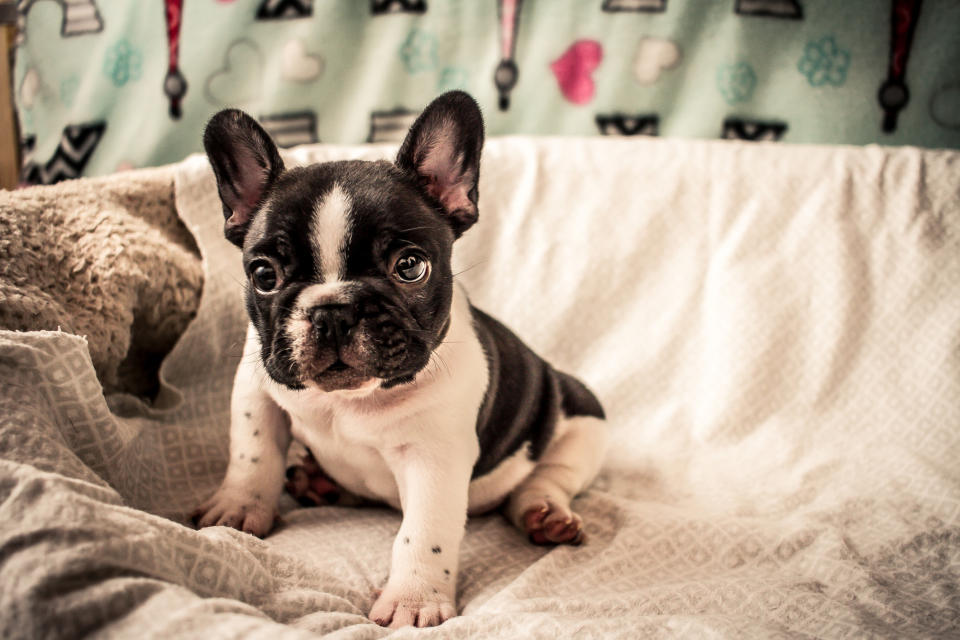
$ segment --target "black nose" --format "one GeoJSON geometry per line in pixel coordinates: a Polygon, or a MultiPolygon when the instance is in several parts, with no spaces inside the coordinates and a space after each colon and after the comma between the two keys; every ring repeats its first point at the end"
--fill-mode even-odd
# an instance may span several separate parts
{"type": "Polygon", "coordinates": [[[350,336],[357,323],[356,311],[349,305],[325,305],[311,309],[310,318],[313,325],[318,334],[322,339],[340,344],[350,336]]]}

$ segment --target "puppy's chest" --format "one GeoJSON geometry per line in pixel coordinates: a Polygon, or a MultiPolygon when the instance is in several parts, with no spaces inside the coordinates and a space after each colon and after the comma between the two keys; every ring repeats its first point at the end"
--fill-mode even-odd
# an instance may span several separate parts
{"type": "Polygon", "coordinates": [[[365,434],[378,428],[377,424],[368,424],[333,414],[325,410],[305,411],[296,412],[290,411],[292,435],[307,446],[325,472],[342,487],[355,494],[370,499],[381,500],[399,509],[399,495],[395,479],[379,450],[350,434],[365,434]]]}

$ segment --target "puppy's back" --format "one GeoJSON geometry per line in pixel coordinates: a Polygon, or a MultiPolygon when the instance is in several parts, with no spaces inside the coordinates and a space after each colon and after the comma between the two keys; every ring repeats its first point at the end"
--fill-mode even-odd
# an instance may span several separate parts
{"type": "Polygon", "coordinates": [[[473,470],[473,478],[483,476],[523,446],[528,446],[531,459],[538,459],[552,439],[558,420],[565,417],[588,416],[604,419],[604,411],[598,399],[583,383],[568,374],[558,371],[531,350],[507,327],[481,310],[471,306],[475,329],[487,359],[489,373],[488,386],[477,422],[477,432],[480,444],[480,456],[473,470]]]}

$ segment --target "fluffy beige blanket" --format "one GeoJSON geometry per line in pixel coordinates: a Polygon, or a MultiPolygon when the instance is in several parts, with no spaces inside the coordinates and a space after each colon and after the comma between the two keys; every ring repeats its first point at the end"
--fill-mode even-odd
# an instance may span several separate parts
{"type": "MultiPolygon", "coordinates": [[[[238,252],[221,237],[222,220],[209,167],[198,157],[175,167],[175,205],[201,250],[206,280],[197,315],[160,368],[160,396],[150,406],[128,395],[101,394],[94,362],[106,381],[104,343],[89,322],[68,325],[51,312],[37,328],[70,328],[88,339],[63,332],[0,332],[0,632],[3,637],[102,637],[437,638],[681,637],[781,638],[957,637],[960,633],[960,488],[960,154],[911,149],[833,148],[644,140],[535,140],[515,138],[489,141],[481,174],[481,221],[458,244],[454,261],[474,302],[505,321],[557,366],[579,373],[597,391],[608,411],[614,446],[599,480],[574,505],[586,521],[590,540],[581,548],[532,547],[496,514],[471,520],[463,543],[458,616],[434,630],[384,630],[364,618],[389,570],[390,544],[400,516],[389,509],[285,508],[284,525],[264,541],[219,526],[195,532],[183,515],[219,482],[227,455],[228,398],[244,329],[238,252]]],[[[33,243],[62,246],[62,269],[43,292],[69,290],[79,258],[67,246],[103,249],[82,255],[143,271],[115,317],[152,313],[138,296],[153,296],[158,317],[190,308],[156,285],[165,269],[182,270],[194,258],[135,212],[123,219],[143,230],[134,244],[61,215],[33,243]]],[[[316,147],[290,154],[289,162],[389,154],[385,149],[316,147]]],[[[4,195],[4,212],[60,206],[60,200],[37,191],[4,195]]],[[[57,187],[62,195],[79,186],[88,202],[123,201],[107,180],[57,187]]],[[[44,309],[57,309],[65,293],[44,297],[44,309]]],[[[130,212],[156,199],[127,199],[130,212]]],[[[109,305],[110,278],[96,304],[109,305]]],[[[200,283],[182,274],[189,293],[200,283]]],[[[44,269],[39,244],[31,259],[44,269]]],[[[147,174],[116,177],[119,185],[147,174]]]]}
{"type": "Polygon", "coordinates": [[[19,330],[59,330],[87,337],[92,361],[106,390],[151,395],[156,391],[159,360],[168,352],[197,310],[202,286],[202,272],[196,244],[179,219],[174,204],[174,170],[168,167],[96,179],[67,181],[54,186],[0,192],[0,328],[19,330]]]}

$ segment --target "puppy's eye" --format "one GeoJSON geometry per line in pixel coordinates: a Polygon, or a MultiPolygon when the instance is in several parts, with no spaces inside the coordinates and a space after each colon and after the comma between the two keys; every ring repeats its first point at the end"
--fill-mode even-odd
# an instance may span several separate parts
{"type": "Polygon", "coordinates": [[[264,293],[268,293],[274,291],[277,287],[279,283],[279,278],[275,268],[268,260],[256,260],[249,266],[249,271],[251,280],[256,289],[264,293]]]}
{"type": "Polygon", "coordinates": [[[415,283],[423,280],[427,277],[429,269],[429,262],[418,253],[409,252],[403,254],[396,260],[393,271],[396,278],[403,283],[415,283]]]}

